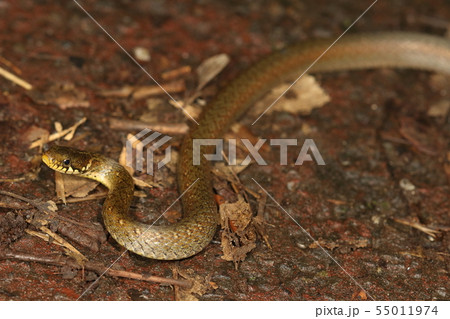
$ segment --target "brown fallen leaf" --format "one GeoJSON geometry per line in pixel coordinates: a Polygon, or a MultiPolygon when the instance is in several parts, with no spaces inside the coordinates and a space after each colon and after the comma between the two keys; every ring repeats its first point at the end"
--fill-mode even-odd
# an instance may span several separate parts
{"type": "Polygon", "coordinates": [[[55,183],[57,196],[66,204],[66,198],[70,196],[78,198],[84,198],[93,190],[99,185],[99,182],[81,177],[59,173],[60,172],[55,172],[55,183]]]}
{"type": "Polygon", "coordinates": [[[198,66],[196,70],[198,77],[198,82],[197,91],[201,90],[204,87],[224,69],[230,60],[229,56],[225,54],[219,54],[209,58],[205,60],[198,66]]]}
{"type": "Polygon", "coordinates": [[[48,130],[42,128],[34,125],[32,125],[21,135],[21,139],[26,143],[30,143],[37,140],[42,138],[43,137],[47,137],[47,140],[50,134],[48,130]]]}
{"type": "Polygon", "coordinates": [[[72,83],[68,82],[63,83],[59,83],[53,84],[47,88],[36,90],[29,91],[27,94],[36,104],[45,105],[55,105],[64,110],[68,108],[79,107],[88,107],[91,105],[87,99],[87,95],[72,83]]]}
{"type": "Polygon", "coordinates": [[[243,261],[248,253],[256,247],[256,232],[254,226],[251,224],[252,220],[252,213],[250,209],[250,205],[246,202],[242,196],[239,196],[238,202],[232,203],[227,203],[220,205],[219,210],[222,230],[221,246],[222,244],[223,254],[222,259],[234,262],[236,269],[239,262],[243,261]]]}
{"type": "Polygon", "coordinates": [[[199,108],[192,105],[193,101],[202,95],[204,87],[224,69],[230,60],[229,56],[225,54],[219,54],[209,58],[205,60],[197,67],[196,71],[198,79],[197,87],[191,95],[184,99],[183,103],[170,103],[175,106],[183,108],[184,112],[191,120],[197,118],[200,113],[199,108]]]}
{"type": "Polygon", "coordinates": [[[304,75],[293,87],[289,88],[291,84],[289,83],[282,84],[274,88],[268,95],[258,102],[256,104],[250,111],[258,116],[270,105],[279,98],[280,100],[269,109],[268,112],[279,111],[284,111],[293,114],[297,114],[306,115],[310,114],[313,109],[322,107],[326,103],[330,101],[330,96],[322,89],[313,76],[309,75],[304,75]],[[279,97],[287,90],[289,90],[281,98],[279,97]]]}
{"type": "Polygon", "coordinates": [[[187,288],[188,287],[175,286],[175,300],[180,301],[197,301],[199,300],[197,296],[201,296],[205,294],[208,290],[210,288],[216,289],[217,285],[213,285],[216,283],[210,281],[211,274],[205,277],[198,276],[192,269],[181,270],[177,267],[173,267],[172,271],[174,279],[178,279],[178,275],[182,277],[187,281],[191,283],[191,287],[187,288]]]}

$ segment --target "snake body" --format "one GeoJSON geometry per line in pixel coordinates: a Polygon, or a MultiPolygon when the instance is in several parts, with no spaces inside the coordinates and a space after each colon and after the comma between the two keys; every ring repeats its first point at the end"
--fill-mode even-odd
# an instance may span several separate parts
{"type": "MultiPolygon", "coordinates": [[[[293,46],[272,54],[256,63],[228,84],[214,99],[200,116],[199,122],[185,138],[181,148],[177,175],[180,193],[187,191],[182,200],[184,215],[180,221],[170,226],[152,226],[139,222],[130,216],[128,212],[133,196],[133,181],[128,172],[116,162],[100,154],[90,153],[60,146],[54,146],[42,155],[43,161],[51,168],[64,173],[75,174],[99,181],[110,189],[103,206],[102,216],[107,230],[118,243],[135,253],[149,258],[167,260],[183,259],[199,252],[210,242],[217,228],[218,218],[217,209],[213,194],[209,165],[202,155],[201,165],[193,166],[193,139],[207,139],[220,138],[234,121],[238,118],[257,100],[282,81],[294,75],[299,75],[311,65],[329,46],[331,42],[320,40],[293,46]]],[[[382,33],[345,36],[315,63],[309,72],[320,72],[387,67],[420,69],[450,74],[450,41],[436,36],[412,33],[382,33]]]]}

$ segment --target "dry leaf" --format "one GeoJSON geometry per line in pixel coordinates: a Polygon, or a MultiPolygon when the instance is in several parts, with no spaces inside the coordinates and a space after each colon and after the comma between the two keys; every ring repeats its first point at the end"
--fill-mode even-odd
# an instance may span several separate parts
{"type": "Polygon", "coordinates": [[[256,234],[255,229],[251,223],[252,221],[252,215],[249,204],[245,202],[242,196],[239,196],[238,202],[232,203],[227,203],[220,205],[219,209],[221,224],[223,230],[221,243],[223,251],[222,259],[229,261],[233,261],[237,268],[238,262],[243,261],[248,253],[256,247],[256,234]]]}
{"type": "Polygon", "coordinates": [[[81,177],[63,174],[61,174],[64,185],[64,192],[66,197],[72,196],[78,198],[84,198],[93,190],[99,185],[99,182],[81,177]]]}
{"type": "Polygon", "coordinates": [[[73,83],[59,83],[51,85],[48,89],[44,90],[34,90],[27,93],[28,95],[35,103],[43,105],[47,105],[51,104],[56,105],[63,110],[74,107],[89,107],[90,105],[85,92],[80,91],[73,83]]]}
{"type": "Polygon", "coordinates": [[[176,291],[175,295],[175,299],[181,301],[196,301],[198,300],[197,296],[201,296],[205,294],[210,286],[210,276],[204,277],[195,274],[195,273],[192,269],[182,270],[181,271],[178,267],[173,269],[172,270],[176,279],[178,276],[178,274],[185,279],[192,282],[192,287],[190,288],[175,287],[176,291]]]}
{"type": "Polygon", "coordinates": [[[33,125],[27,129],[22,136],[22,140],[27,143],[29,143],[41,138],[44,137],[48,138],[49,134],[49,132],[45,129],[33,125]]]}
{"type": "Polygon", "coordinates": [[[309,115],[313,109],[321,107],[326,103],[330,101],[329,95],[322,89],[313,76],[309,75],[304,75],[295,85],[290,88],[290,83],[280,85],[273,89],[265,98],[258,102],[251,112],[259,115],[263,109],[264,110],[283,94],[288,89],[289,89],[280,100],[270,108],[268,112],[279,111],[285,111],[294,114],[309,115]]]}
{"type": "Polygon", "coordinates": [[[200,64],[196,70],[198,77],[198,82],[197,91],[201,90],[204,86],[208,83],[222,71],[229,62],[230,60],[229,56],[225,54],[219,54],[209,58],[205,60],[200,64]]]}
{"type": "Polygon", "coordinates": [[[433,117],[446,117],[450,110],[450,100],[444,99],[446,100],[441,100],[438,102],[430,106],[429,111],[428,109],[427,115],[433,117]]]}

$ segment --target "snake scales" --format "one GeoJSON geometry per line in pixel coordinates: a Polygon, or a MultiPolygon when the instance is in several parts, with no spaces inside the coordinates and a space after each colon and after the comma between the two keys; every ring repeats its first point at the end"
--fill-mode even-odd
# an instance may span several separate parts
{"type": "MultiPolygon", "coordinates": [[[[117,242],[131,251],[149,258],[167,260],[182,259],[200,252],[211,240],[216,230],[218,221],[216,204],[214,200],[209,165],[202,155],[202,166],[193,166],[192,141],[196,138],[220,138],[231,124],[238,118],[256,101],[276,85],[291,76],[300,74],[329,47],[330,41],[311,41],[276,52],[258,62],[232,81],[218,94],[201,115],[198,123],[185,138],[181,148],[178,170],[178,179],[179,191],[183,192],[192,186],[182,198],[184,217],[179,222],[169,226],[151,226],[138,222],[129,215],[128,210],[133,197],[133,182],[131,177],[123,167],[114,161],[100,154],[95,154],[55,145],[42,155],[43,163],[55,170],[63,173],[74,174],[96,180],[108,187],[109,192],[103,206],[102,214],[106,228],[117,242]]],[[[311,68],[309,72],[319,72],[386,67],[422,69],[450,74],[450,41],[440,37],[411,33],[382,33],[354,35],[343,37],[311,68]]]]}

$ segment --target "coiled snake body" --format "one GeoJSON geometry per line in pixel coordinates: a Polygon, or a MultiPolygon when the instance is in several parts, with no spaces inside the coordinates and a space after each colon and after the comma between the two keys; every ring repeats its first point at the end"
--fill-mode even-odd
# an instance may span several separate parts
{"type": "MultiPolygon", "coordinates": [[[[99,154],[95,154],[59,146],[54,146],[44,153],[42,159],[50,168],[63,173],[74,174],[99,181],[110,189],[103,206],[102,214],[106,228],[115,240],[130,251],[149,258],[167,260],[182,259],[200,252],[211,240],[216,230],[218,221],[216,204],[213,195],[209,165],[203,157],[201,165],[193,166],[192,139],[211,139],[221,137],[231,124],[238,118],[257,100],[278,84],[287,78],[300,74],[328,48],[330,41],[312,41],[279,51],[261,60],[228,84],[215,98],[201,115],[198,126],[194,127],[185,138],[181,148],[178,169],[178,182],[180,193],[191,187],[182,198],[184,215],[181,221],[169,226],[150,226],[137,221],[129,215],[128,211],[133,195],[133,181],[128,172],[118,163],[99,154]]],[[[319,72],[386,67],[420,69],[450,74],[450,41],[440,37],[411,33],[396,33],[392,32],[346,36],[341,39],[311,68],[310,72],[319,72]]]]}

